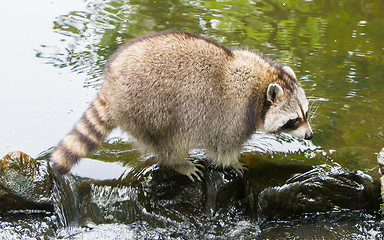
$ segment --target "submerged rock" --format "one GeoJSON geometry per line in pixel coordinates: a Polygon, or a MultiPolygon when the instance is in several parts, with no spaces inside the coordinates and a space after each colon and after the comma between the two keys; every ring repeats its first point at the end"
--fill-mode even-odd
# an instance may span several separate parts
{"type": "Polygon", "coordinates": [[[264,219],[281,219],[290,218],[301,214],[308,213],[335,211],[342,209],[358,210],[362,209],[373,210],[377,209],[378,203],[378,189],[372,177],[360,171],[352,171],[344,169],[339,166],[320,165],[307,172],[301,174],[297,174],[290,179],[283,185],[265,188],[258,196],[258,200],[254,204],[258,205],[258,216],[264,219]]]}
{"type": "Polygon", "coordinates": [[[11,210],[23,210],[28,209],[53,211],[53,205],[50,198],[52,185],[52,179],[49,170],[49,166],[47,162],[43,160],[36,160],[24,153],[20,152],[13,152],[8,154],[0,160],[0,212],[11,210]]]}
{"type": "Polygon", "coordinates": [[[111,239],[118,240],[135,239],[139,239],[135,233],[134,229],[124,224],[102,224],[86,228],[86,230],[82,229],[75,229],[68,233],[63,231],[58,234],[59,239],[65,239],[82,240],[86,239],[99,240],[111,239]]]}
{"type": "Polygon", "coordinates": [[[53,214],[48,214],[44,211],[37,211],[35,210],[31,211],[27,210],[25,211],[21,211],[9,213],[10,212],[1,214],[0,219],[0,239],[4,240],[35,239],[55,239],[56,232],[57,228],[56,222],[56,218],[53,214]]]}
{"type": "MultiPolygon", "coordinates": [[[[224,236],[256,238],[272,219],[278,221],[286,219],[299,220],[311,214],[339,212],[341,208],[348,213],[354,209],[361,211],[375,209],[378,205],[379,187],[370,176],[360,171],[351,171],[343,168],[336,164],[330,165],[312,164],[302,161],[278,161],[261,157],[257,154],[245,154],[242,159],[249,167],[242,178],[232,170],[222,170],[208,166],[203,170],[203,181],[193,183],[189,178],[174,171],[159,167],[149,159],[118,173],[114,179],[94,179],[88,176],[82,176],[75,173],[60,177],[51,174],[47,161],[36,160],[23,153],[17,152],[6,155],[0,162],[0,211],[20,209],[53,209],[54,204],[55,214],[48,214],[50,226],[45,230],[51,234],[57,225],[59,229],[58,236],[65,237],[67,233],[76,239],[90,238],[101,239],[115,231],[117,236],[122,237],[170,239],[187,238],[204,239],[224,236]]],[[[106,168],[109,163],[103,162],[104,171],[113,171],[106,168]]],[[[84,166],[89,171],[90,167],[84,166]]]]}
{"type": "Polygon", "coordinates": [[[131,169],[118,179],[110,180],[99,180],[84,178],[77,185],[80,209],[84,211],[82,215],[92,222],[99,224],[106,223],[120,223],[129,224],[139,221],[145,222],[152,226],[167,226],[181,224],[198,224],[205,219],[209,219],[213,227],[220,227],[214,222],[226,219],[280,219],[300,217],[303,213],[326,212],[341,209],[355,209],[378,210],[379,187],[377,182],[370,176],[360,171],[351,171],[336,164],[330,165],[310,165],[261,159],[258,155],[250,154],[242,159],[252,163],[242,179],[233,171],[208,167],[204,170],[203,182],[193,182],[188,178],[173,171],[161,168],[151,164],[131,169]]]}
{"type": "Polygon", "coordinates": [[[233,173],[211,169],[206,169],[203,182],[193,182],[187,177],[168,169],[152,167],[151,171],[147,171],[138,180],[128,174],[125,179],[105,181],[85,180],[79,185],[82,201],[83,208],[87,217],[96,223],[124,223],[128,224],[138,221],[144,221],[153,226],[173,225],[177,223],[191,224],[202,217],[210,217],[220,210],[227,209],[237,201],[244,198],[242,181],[233,173]]]}

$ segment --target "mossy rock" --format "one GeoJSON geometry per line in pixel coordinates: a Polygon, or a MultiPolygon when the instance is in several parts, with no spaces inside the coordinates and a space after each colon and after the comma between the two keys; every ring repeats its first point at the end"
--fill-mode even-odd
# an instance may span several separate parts
{"type": "Polygon", "coordinates": [[[27,209],[38,210],[53,210],[53,206],[51,199],[52,178],[49,172],[49,166],[46,161],[36,160],[24,153],[20,152],[12,152],[3,157],[0,161],[0,212],[12,210],[23,210],[27,209]]]}

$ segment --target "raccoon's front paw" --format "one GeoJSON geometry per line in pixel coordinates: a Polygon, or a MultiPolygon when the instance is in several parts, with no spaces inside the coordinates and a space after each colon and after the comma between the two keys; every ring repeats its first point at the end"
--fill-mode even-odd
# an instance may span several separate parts
{"type": "Polygon", "coordinates": [[[191,181],[195,182],[195,178],[196,179],[201,182],[201,181],[203,174],[202,170],[204,169],[204,166],[196,161],[186,161],[185,163],[172,166],[173,169],[178,172],[182,174],[187,176],[191,181]]]}

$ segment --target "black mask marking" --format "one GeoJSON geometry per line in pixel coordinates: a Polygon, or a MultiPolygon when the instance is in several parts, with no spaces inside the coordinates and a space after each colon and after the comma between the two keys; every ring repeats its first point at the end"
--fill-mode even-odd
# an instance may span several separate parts
{"type": "Polygon", "coordinates": [[[302,121],[302,119],[300,118],[294,118],[296,119],[291,119],[288,121],[281,127],[276,131],[279,132],[284,132],[291,131],[296,129],[301,125],[302,121]]]}

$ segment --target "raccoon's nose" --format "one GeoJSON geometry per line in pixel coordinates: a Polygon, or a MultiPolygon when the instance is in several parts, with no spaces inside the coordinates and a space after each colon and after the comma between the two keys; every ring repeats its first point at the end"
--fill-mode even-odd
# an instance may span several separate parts
{"type": "Polygon", "coordinates": [[[313,133],[312,132],[308,132],[306,133],[305,134],[304,140],[305,138],[305,140],[309,140],[313,138],[313,133]]]}

